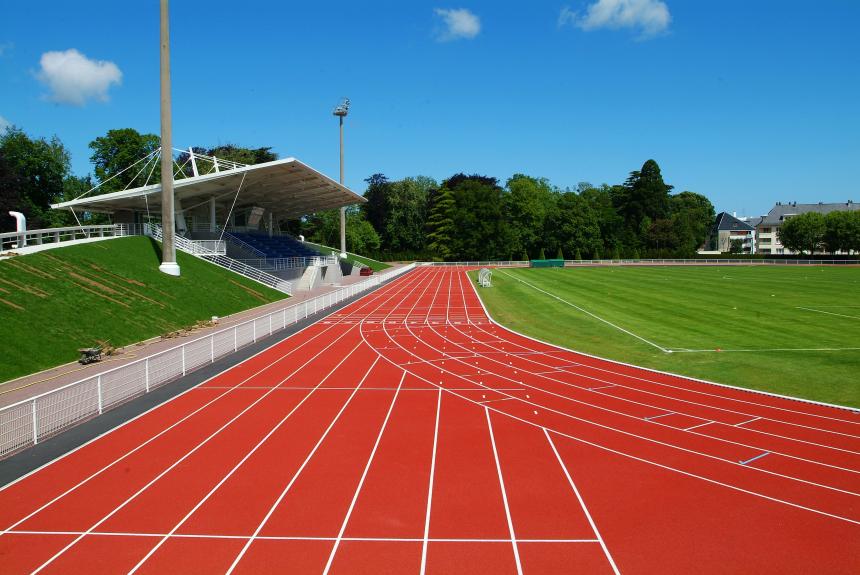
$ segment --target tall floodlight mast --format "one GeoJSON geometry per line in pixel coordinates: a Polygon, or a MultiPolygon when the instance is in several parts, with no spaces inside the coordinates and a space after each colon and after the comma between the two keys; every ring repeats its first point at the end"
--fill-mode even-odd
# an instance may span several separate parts
{"type": "MultiPolygon", "coordinates": [[[[343,132],[344,118],[347,116],[350,104],[349,98],[344,98],[340,104],[333,110],[333,114],[339,118],[340,144],[340,184],[344,186],[344,173],[343,132]]],[[[346,207],[340,207],[340,244],[341,258],[346,258],[346,207]]]]}
{"type": "Polygon", "coordinates": [[[173,169],[170,75],[169,24],[169,15],[168,0],[160,0],[160,73],[161,95],[161,175],[162,197],[162,239],[163,255],[159,270],[170,275],[180,276],[180,268],[176,260],[174,237],[175,232],[174,221],[174,202],[173,169]]]}

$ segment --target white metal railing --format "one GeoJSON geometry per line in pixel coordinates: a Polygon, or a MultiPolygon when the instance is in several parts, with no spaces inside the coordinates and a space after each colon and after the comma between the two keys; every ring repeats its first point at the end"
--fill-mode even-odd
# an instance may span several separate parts
{"type": "Polygon", "coordinates": [[[14,250],[28,246],[58,243],[97,237],[114,237],[132,235],[141,235],[143,231],[143,224],[113,224],[109,225],[102,225],[82,226],[28,230],[22,233],[18,232],[11,232],[0,234],[0,251],[14,250]]]}
{"type": "MultiPolygon", "coordinates": [[[[768,265],[860,265],[860,260],[856,259],[758,259],[751,258],[733,259],[700,258],[702,259],[614,259],[576,260],[565,260],[565,267],[572,267],[586,265],[682,265],[725,265],[729,264],[768,265]]],[[[479,267],[483,266],[502,267],[529,267],[530,261],[483,260],[481,261],[438,262],[419,262],[418,265],[433,266],[458,266],[479,267]]]]}
{"type": "Polygon", "coordinates": [[[262,259],[266,259],[266,253],[262,251],[241,239],[229,232],[225,232],[225,236],[229,239],[227,240],[230,241],[246,251],[262,259]]]}
{"type": "Polygon", "coordinates": [[[321,267],[338,264],[338,258],[334,256],[304,257],[298,256],[297,257],[281,258],[265,258],[241,259],[235,260],[260,269],[278,271],[314,266],[315,267],[321,267]]]}
{"type": "MultiPolygon", "coordinates": [[[[176,248],[196,256],[248,278],[287,294],[292,294],[292,282],[283,279],[229,257],[220,253],[207,249],[202,243],[179,236],[174,236],[176,248]]],[[[162,230],[160,225],[154,224],[147,224],[147,228],[152,237],[159,241],[162,241],[162,230]]]]}
{"type": "Polygon", "coordinates": [[[299,303],[187,342],[175,347],[89,377],[0,409],[0,458],[36,444],[76,424],[95,417],[120,404],[155,389],[204,365],[209,364],[246,346],[361,293],[412,270],[416,264],[410,264],[299,303]]]}

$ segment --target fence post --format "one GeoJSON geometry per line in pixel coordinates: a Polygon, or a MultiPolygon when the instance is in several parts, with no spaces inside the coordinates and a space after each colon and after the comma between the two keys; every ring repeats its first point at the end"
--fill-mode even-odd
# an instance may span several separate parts
{"type": "Polygon", "coordinates": [[[101,375],[97,375],[97,387],[98,409],[98,413],[102,415],[103,409],[102,385],[101,382],[101,375]]]}
{"type": "Polygon", "coordinates": [[[252,328],[253,340],[255,343],[257,339],[256,330],[256,320],[252,320],[252,328]]]}
{"type": "Polygon", "coordinates": [[[147,393],[149,392],[150,388],[149,365],[149,357],[145,358],[145,389],[147,393]]]}
{"type": "Polygon", "coordinates": [[[182,376],[186,375],[186,362],[185,345],[184,343],[181,347],[182,353],[182,376]]]}
{"type": "Polygon", "coordinates": [[[32,417],[33,437],[33,441],[34,445],[38,443],[38,424],[37,413],[36,402],[35,398],[32,402],[32,417]]]}
{"type": "Polygon", "coordinates": [[[237,329],[238,328],[234,327],[234,352],[237,351],[237,329]]]}

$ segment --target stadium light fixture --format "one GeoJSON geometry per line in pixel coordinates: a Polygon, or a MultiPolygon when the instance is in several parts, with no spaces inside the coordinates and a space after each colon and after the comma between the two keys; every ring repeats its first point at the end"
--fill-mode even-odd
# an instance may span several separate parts
{"type": "MultiPolygon", "coordinates": [[[[340,104],[334,108],[333,115],[339,117],[340,154],[340,184],[344,186],[344,158],[343,131],[344,119],[348,113],[351,101],[347,98],[343,98],[340,104]]],[[[346,218],[345,207],[340,207],[340,258],[346,258],[346,242],[345,238],[346,218]]]]}

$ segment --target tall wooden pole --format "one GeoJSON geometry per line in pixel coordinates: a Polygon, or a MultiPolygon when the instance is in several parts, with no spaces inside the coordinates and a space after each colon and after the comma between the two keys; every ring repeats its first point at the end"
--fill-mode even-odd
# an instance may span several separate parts
{"type": "MultiPolygon", "coordinates": [[[[346,207],[340,207],[340,249],[342,258],[346,258],[346,207]]],[[[344,161],[343,138],[343,133],[344,115],[339,116],[340,140],[340,184],[344,186],[344,161]]]]}
{"type": "Polygon", "coordinates": [[[170,79],[169,18],[168,0],[160,0],[160,73],[161,95],[161,175],[162,197],[162,241],[163,251],[162,262],[159,268],[162,272],[176,276],[180,276],[180,268],[176,261],[174,237],[175,232],[174,219],[174,202],[171,104],[170,79]]]}

